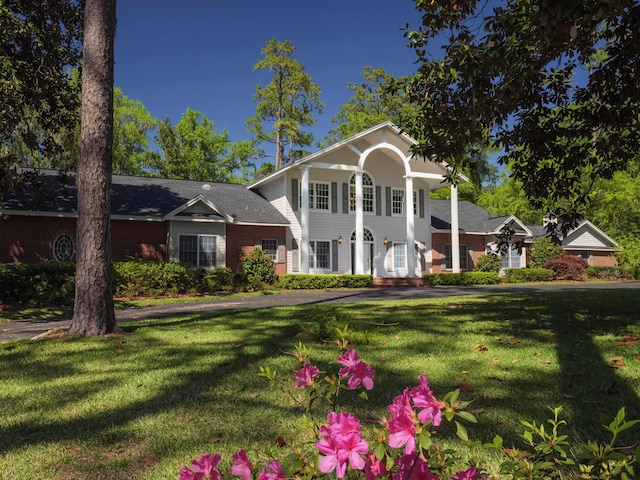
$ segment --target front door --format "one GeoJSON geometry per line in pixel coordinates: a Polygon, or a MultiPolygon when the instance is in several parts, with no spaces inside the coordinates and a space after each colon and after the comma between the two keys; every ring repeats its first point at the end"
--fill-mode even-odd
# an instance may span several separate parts
{"type": "MultiPolygon", "coordinates": [[[[365,273],[370,273],[368,274],[374,275],[374,244],[370,242],[365,242],[364,247],[364,263],[365,273]]],[[[355,265],[355,242],[351,242],[351,272],[355,273],[356,270],[355,265]]]]}

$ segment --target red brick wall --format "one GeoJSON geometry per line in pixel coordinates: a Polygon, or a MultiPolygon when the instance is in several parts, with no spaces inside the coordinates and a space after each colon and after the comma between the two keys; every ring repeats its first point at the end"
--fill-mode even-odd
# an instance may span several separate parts
{"type": "MultiPolygon", "coordinates": [[[[479,257],[485,255],[486,244],[488,241],[486,237],[482,235],[470,235],[460,234],[460,245],[466,245],[469,255],[467,261],[468,270],[472,270],[479,257]]],[[[432,273],[440,273],[444,271],[443,258],[443,245],[451,245],[451,235],[447,233],[434,233],[432,239],[432,273]]]]}
{"type": "Polygon", "coordinates": [[[609,252],[604,252],[590,251],[591,257],[590,265],[595,266],[618,266],[617,258],[609,252]]]}
{"type": "MultiPolygon", "coordinates": [[[[52,248],[52,243],[56,236],[62,233],[67,233],[75,238],[76,230],[76,219],[68,218],[10,215],[5,219],[0,218],[0,263],[35,262],[53,259],[52,248]]],[[[112,254],[114,259],[123,259],[128,257],[164,260],[166,252],[166,224],[159,222],[144,222],[113,220],[112,225],[112,254]]]]}
{"type": "MultiPolygon", "coordinates": [[[[231,268],[234,273],[240,271],[240,258],[251,253],[255,247],[257,239],[275,239],[284,245],[286,236],[286,226],[256,226],[227,224],[226,229],[226,265],[231,268]]],[[[286,254],[285,256],[285,262],[275,264],[276,274],[286,274],[286,254]]]]}

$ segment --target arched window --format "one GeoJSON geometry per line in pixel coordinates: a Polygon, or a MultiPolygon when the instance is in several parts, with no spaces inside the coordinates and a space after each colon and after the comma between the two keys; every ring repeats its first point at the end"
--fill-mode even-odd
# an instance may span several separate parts
{"type": "MultiPolygon", "coordinates": [[[[374,240],[373,235],[369,229],[365,228],[364,228],[363,232],[364,238],[364,242],[374,242],[374,240]]],[[[356,232],[354,231],[351,235],[351,242],[355,242],[356,240],[356,232]]]]}
{"type": "MultiPolygon", "coordinates": [[[[374,194],[374,184],[370,175],[365,172],[363,175],[363,212],[373,213],[375,201],[374,194]]],[[[356,207],[356,176],[354,173],[350,179],[350,211],[355,211],[356,207]]]]}
{"type": "Polygon", "coordinates": [[[62,233],[56,236],[52,243],[52,254],[54,259],[61,262],[67,262],[72,260],[74,256],[75,252],[75,242],[73,236],[68,233],[62,233]]]}

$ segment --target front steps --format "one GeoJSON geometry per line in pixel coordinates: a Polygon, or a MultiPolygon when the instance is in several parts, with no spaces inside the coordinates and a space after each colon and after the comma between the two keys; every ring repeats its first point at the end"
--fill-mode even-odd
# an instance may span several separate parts
{"type": "Polygon", "coordinates": [[[394,278],[392,277],[374,277],[372,285],[375,288],[390,288],[413,287],[420,287],[424,286],[424,279],[420,277],[394,278]]]}

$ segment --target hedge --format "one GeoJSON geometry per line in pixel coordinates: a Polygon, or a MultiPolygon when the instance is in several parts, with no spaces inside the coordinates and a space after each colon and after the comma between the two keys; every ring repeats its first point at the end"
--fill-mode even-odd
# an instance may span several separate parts
{"type": "Polygon", "coordinates": [[[190,293],[197,293],[202,290],[203,274],[188,264],[152,261],[132,260],[133,261],[113,262],[113,275],[114,295],[118,297],[149,297],[190,293]]]}
{"type": "Polygon", "coordinates": [[[373,278],[371,275],[359,274],[301,274],[283,274],[278,276],[277,287],[285,289],[313,289],[336,288],[366,288],[372,286],[373,278]]]}
{"type": "Polygon", "coordinates": [[[468,285],[488,285],[500,283],[500,276],[494,272],[462,272],[460,273],[446,273],[424,274],[424,280],[426,285],[435,286],[468,285]]]}
{"type": "Polygon", "coordinates": [[[50,262],[36,263],[0,264],[0,304],[47,305],[71,305],[74,299],[75,279],[75,263],[50,262]]]}
{"type": "Polygon", "coordinates": [[[631,274],[624,268],[619,266],[588,266],[585,271],[588,277],[591,278],[606,280],[625,280],[633,278],[631,274]]]}
{"type": "Polygon", "coordinates": [[[512,269],[506,269],[504,273],[504,281],[507,283],[523,283],[530,282],[553,281],[555,277],[555,273],[553,270],[542,268],[516,268],[512,269]]]}

